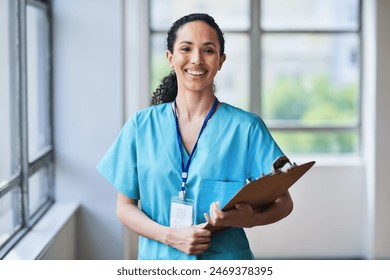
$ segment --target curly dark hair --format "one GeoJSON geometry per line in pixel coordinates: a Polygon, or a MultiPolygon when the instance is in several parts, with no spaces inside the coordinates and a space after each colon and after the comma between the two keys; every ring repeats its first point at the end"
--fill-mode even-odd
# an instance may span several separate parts
{"type": "MultiPolygon", "coordinates": [[[[174,44],[176,40],[178,30],[187,23],[195,21],[203,21],[216,30],[218,38],[220,45],[220,55],[222,56],[224,53],[225,41],[223,33],[215,21],[214,18],[207,14],[201,13],[195,13],[184,16],[173,23],[167,34],[167,48],[173,55],[174,48],[174,44]]],[[[162,79],[160,84],[157,88],[153,93],[152,100],[152,105],[155,105],[174,101],[176,97],[177,93],[177,79],[175,71],[171,71],[167,76],[162,79]]]]}

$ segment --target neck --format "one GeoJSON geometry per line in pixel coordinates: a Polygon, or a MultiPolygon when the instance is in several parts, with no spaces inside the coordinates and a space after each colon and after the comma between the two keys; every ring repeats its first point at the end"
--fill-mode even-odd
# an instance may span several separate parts
{"type": "Polygon", "coordinates": [[[204,118],[207,114],[211,108],[215,100],[215,96],[214,93],[208,94],[202,95],[204,94],[185,94],[187,93],[181,94],[179,92],[176,98],[177,110],[181,118],[185,118],[189,120],[200,117],[204,118]]]}

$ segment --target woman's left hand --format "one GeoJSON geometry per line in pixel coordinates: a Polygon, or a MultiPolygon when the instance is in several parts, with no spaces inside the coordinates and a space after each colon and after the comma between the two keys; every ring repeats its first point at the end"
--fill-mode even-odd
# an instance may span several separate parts
{"type": "Polygon", "coordinates": [[[205,213],[204,215],[208,223],[216,227],[243,227],[248,228],[261,225],[265,225],[274,223],[284,218],[290,214],[293,208],[293,202],[288,191],[278,198],[275,202],[260,210],[252,208],[251,205],[243,203],[236,204],[234,208],[226,211],[222,211],[218,202],[215,202],[210,205],[210,214],[205,213]]]}
{"type": "Polygon", "coordinates": [[[243,227],[248,228],[254,226],[253,221],[253,217],[255,213],[254,209],[248,204],[242,203],[235,205],[235,208],[227,211],[222,211],[219,207],[219,202],[213,202],[210,206],[210,215],[206,213],[204,215],[208,223],[212,225],[218,227],[220,226],[225,227],[243,227]]]}

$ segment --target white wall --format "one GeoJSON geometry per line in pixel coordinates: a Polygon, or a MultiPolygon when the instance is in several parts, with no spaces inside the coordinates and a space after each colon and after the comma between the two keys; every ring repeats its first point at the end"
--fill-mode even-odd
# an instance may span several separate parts
{"type": "Polygon", "coordinates": [[[122,259],[122,228],[116,217],[115,211],[116,193],[112,187],[108,185],[94,168],[119,131],[123,123],[122,101],[123,97],[122,82],[122,17],[121,0],[53,0],[54,31],[54,91],[55,121],[56,175],[56,199],[62,201],[78,201],[81,205],[77,221],[77,259],[122,259]]]}
{"type": "MultiPolygon", "coordinates": [[[[123,57],[122,32],[125,36],[126,49],[139,50],[138,40],[142,34],[139,30],[144,24],[131,18],[127,23],[135,26],[132,34],[131,27],[124,33],[121,25],[122,9],[120,0],[54,0],[55,118],[57,190],[57,199],[65,201],[79,201],[81,205],[76,225],[78,253],[76,259],[122,259],[122,250],[135,251],[134,242],[127,243],[127,237],[122,238],[122,228],[115,215],[115,205],[116,191],[95,172],[95,165],[116,136],[129,112],[143,106],[144,100],[139,98],[144,85],[135,83],[133,89],[129,90],[132,83],[124,83],[138,75],[146,63],[136,51],[130,56],[123,57]]],[[[390,117],[388,88],[390,81],[387,76],[389,72],[390,28],[389,23],[390,3],[385,0],[363,2],[370,7],[372,17],[378,10],[378,19],[367,31],[366,36],[374,40],[364,49],[377,51],[377,61],[374,54],[369,55],[364,67],[365,75],[371,76],[373,82],[364,85],[364,155],[361,159],[326,161],[320,159],[317,165],[291,189],[295,205],[293,213],[280,223],[248,230],[250,240],[256,256],[262,258],[390,258],[390,223],[388,217],[390,201],[390,189],[387,182],[386,169],[390,153],[388,145],[390,138],[387,121],[390,117]],[[372,78],[376,70],[379,76],[372,78]],[[374,28],[378,25],[377,34],[374,28]],[[374,44],[378,37],[378,45],[374,44]]],[[[137,12],[140,8],[140,0],[126,0],[126,11],[137,12]]],[[[291,158],[300,164],[304,159],[291,158]]],[[[124,254],[131,257],[135,254],[124,254]]]]}
{"type": "Polygon", "coordinates": [[[348,161],[335,165],[330,165],[320,160],[313,168],[292,187],[290,191],[294,202],[294,210],[286,219],[274,224],[247,230],[251,246],[256,258],[265,259],[271,259],[332,258],[365,258],[365,229],[367,225],[367,210],[364,179],[364,168],[359,160],[352,162],[348,161]]]}

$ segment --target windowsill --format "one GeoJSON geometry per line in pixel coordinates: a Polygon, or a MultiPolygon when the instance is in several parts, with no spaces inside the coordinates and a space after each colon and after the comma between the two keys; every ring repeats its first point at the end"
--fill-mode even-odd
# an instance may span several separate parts
{"type": "Polygon", "coordinates": [[[360,166],[364,165],[364,159],[362,156],[348,155],[342,155],[338,156],[332,155],[295,155],[291,154],[293,155],[288,155],[291,162],[295,162],[298,164],[300,164],[311,161],[317,161],[315,166],[328,167],[333,167],[354,166],[360,166]]]}
{"type": "Polygon", "coordinates": [[[42,218],[16,245],[4,258],[4,260],[32,260],[37,259],[44,254],[48,247],[50,246],[61,229],[66,223],[76,212],[80,205],[76,203],[62,203],[56,202],[42,218]]]}

